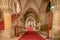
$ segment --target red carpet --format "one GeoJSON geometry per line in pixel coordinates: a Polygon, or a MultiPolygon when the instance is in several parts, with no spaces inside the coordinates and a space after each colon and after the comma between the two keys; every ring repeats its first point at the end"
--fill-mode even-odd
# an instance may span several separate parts
{"type": "Polygon", "coordinates": [[[4,21],[1,21],[0,24],[0,31],[3,30],[4,30],[4,21]]]}
{"type": "Polygon", "coordinates": [[[19,39],[17,40],[46,40],[44,39],[40,36],[40,35],[33,31],[28,31],[19,39]]]}
{"type": "Polygon", "coordinates": [[[31,31],[33,31],[33,28],[31,27],[27,27],[26,30],[31,31]]]}

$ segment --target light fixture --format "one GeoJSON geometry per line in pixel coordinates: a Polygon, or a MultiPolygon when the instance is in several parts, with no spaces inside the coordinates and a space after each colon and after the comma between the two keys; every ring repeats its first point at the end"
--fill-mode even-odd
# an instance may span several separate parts
{"type": "Polygon", "coordinates": [[[51,10],[54,10],[55,8],[54,4],[53,6],[52,4],[50,7],[51,10]]]}

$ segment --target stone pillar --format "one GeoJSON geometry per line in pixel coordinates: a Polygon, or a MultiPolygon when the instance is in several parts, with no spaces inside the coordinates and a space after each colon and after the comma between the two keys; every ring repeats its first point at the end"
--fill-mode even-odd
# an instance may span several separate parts
{"type": "Polygon", "coordinates": [[[2,0],[2,6],[4,19],[4,31],[2,35],[3,36],[3,40],[9,40],[11,36],[12,33],[11,32],[12,23],[11,19],[12,7],[13,3],[12,0],[2,0]]]}
{"type": "Polygon", "coordinates": [[[54,5],[56,7],[52,10],[53,16],[52,26],[52,30],[51,33],[52,31],[51,36],[54,40],[60,40],[60,0],[49,0],[51,1],[51,5],[54,5]]]}
{"type": "Polygon", "coordinates": [[[9,40],[11,36],[11,31],[12,23],[11,18],[11,14],[8,9],[3,9],[4,21],[5,26],[4,24],[5,27],[4,30],[2,37],[3,35],[3,39],[9,40]]]}
{"type": "Polygon", "coordinates": [[[42,12],[42,14],[40,14],[41,18],[40,16],[41,24],[41,31],[47,31],[46,20],[48,19],[46,18],[47,14],[42,12]]]}
{"type": "Polygon", "coordinates": [[[59,40],[60,36],[60,13],[59,8],[56,7],[55,10],[52,10],[53,14],[53,19],[52,30],[53,36],[51,36],[55,39],[53,40],[59,40]]]}

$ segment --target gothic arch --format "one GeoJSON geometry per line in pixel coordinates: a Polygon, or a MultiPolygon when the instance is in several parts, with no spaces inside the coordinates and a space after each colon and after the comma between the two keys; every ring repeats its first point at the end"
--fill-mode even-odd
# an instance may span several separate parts
{"type": "Polygon", "coordinates": [[[36,9],[36,11],[39,15],[39,9],[38,5],[35,1],[31,0],[33,1],[30,0],[27,0],[27,1],[24,7],[23,14],[27,11],[26,10],[30,9],[28,8],[33,8],[35,11],[36,9]],[[32,5],[31,3],[32,1],[32,5]]]}
{"type": "Polygon", "coordinates": [[[39,14],[32,8],[30,8],[27,10],[26,11],[24,14],[24,20],[26,17],[26,15],[31,14],[28,16],[36,16],[34,17],[38,19],[35,19],[39,21],[39,14]]]}
{"type": "Polygon", "coordinates": [[[37,0],[27,0],[24,8],[25,9],[31,1],[32,2],[37,6],[38,10],[39,8],[39,7],[36,1],[37,0]]]}
{"type": "Polygon", "coordinates": [[[41,13],[46,12],[47,7],[50,1],[48,0],[44,0],[41,2],[40,11],[41,13]]]}

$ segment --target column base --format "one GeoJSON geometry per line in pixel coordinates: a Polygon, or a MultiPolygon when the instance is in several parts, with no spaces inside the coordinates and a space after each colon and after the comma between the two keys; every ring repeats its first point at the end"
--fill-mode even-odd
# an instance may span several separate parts
{"type": "Polygon", "coordinates": [[[60,28],[58,26],[54,26],[52,30],[53,32],[53,38],[56,39],[60,39],[60,28]]]}
{"type": "Polygon", "coordinates": [[[2,35],[3,40],[10,40],[11,38],[10,31],[4,31],[2,35]]]}

